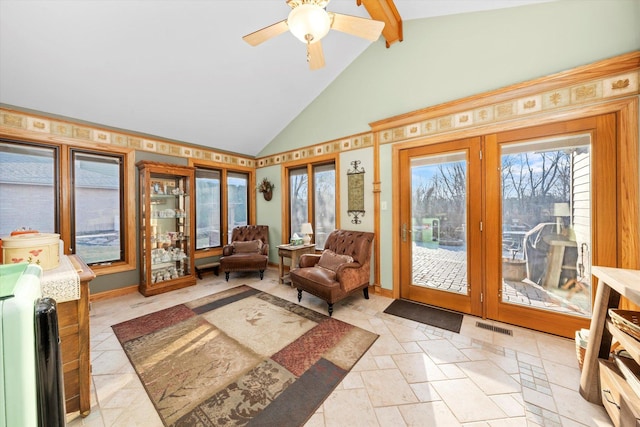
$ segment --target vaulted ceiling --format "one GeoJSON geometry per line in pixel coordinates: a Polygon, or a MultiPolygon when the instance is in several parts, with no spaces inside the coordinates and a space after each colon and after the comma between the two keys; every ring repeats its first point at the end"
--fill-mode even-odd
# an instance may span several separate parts
{"type": "MultiPolygon", "coordinates": [[[[326,67],[313,71],[307,68],[305,46],[287,32],[256,47],[250,47],[241,36],[286,18],[290,9],[284,0],[132,0],[124,1],[102,0],[82,1],[64,0],[0,0],[0,103],[119,129],[127,130],[248,155],[256,155],[308,105],[353,61],[371,44],[365,40],[332,30],[323,40],[326,67]]],[[[391,17],[394,2],[401,21],[521,5],[545,0],[334,0],[326,7],[329,11],[362,17],[391,17]]],[[[391,20],[377,43],[387,43],[391,49],[401,36],[399,22],[391,20]]]]}

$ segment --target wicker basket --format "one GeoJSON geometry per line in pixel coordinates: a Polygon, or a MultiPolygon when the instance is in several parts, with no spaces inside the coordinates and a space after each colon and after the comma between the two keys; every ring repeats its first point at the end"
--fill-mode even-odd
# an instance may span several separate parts
{"type": "Polygon", "coordinates": [[[613,309],[609,309],[609,315],[614,325],[637,340],[640,340],[640,312],[636,311],[613,309]]]}
{"type": "Polygon", "coordinates": [[[575,334],[576,353],[579,366],[580,370],[582,370],[586,351],[587,344],[587,340],[581,336],[581,331],[576,331],[575,334]]]}

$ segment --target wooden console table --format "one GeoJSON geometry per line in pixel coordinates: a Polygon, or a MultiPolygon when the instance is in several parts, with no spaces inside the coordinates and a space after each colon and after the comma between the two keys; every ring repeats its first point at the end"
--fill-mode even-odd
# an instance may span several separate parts
{"type": "Polygon", "coordinates": [[[294,268],[297,267],[299,257],[304,254],[311,254],[315,253],[315,244],[301,245],[294,246],[285,244],[278,246],[279,264],[279,277],[280,283],[285,283],[285,281],[290,281],[288,274],[284,274],[284,258],[290,258],[290,268],[294,268]]]}
{"type": "MultiPolygon", "coordinates": [[[[79,299],[74,299],[58,303],[58,325],[60,334],[66,410],[67,413],[79,411],[82,417],[89,415],[91,409],[90,388],[90,340],[89,317],[89,282],[96,277],[92,270],[78,257],[70,254],[69,260],[79,276],[80,284],[79,299]]],[[[45,279],[48,273],[44,271],[45,279]]]]}

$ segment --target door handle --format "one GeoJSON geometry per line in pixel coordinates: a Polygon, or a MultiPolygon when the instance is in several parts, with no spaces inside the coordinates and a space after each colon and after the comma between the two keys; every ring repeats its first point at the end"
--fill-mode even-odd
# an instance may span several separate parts
{"type": "Polygon", "coordinates": [[[407,235],[410,230],[408,230],[407,225],[408,224],[404,223],[402,225],[401,231],[402,241],[405,242],[407,241],[407,235]]]}

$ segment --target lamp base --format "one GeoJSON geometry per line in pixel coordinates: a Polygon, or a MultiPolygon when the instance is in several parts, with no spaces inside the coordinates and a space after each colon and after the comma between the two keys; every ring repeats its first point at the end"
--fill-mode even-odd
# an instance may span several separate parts
{"type": "Polygon", "coordinates": [[[306,245],[310,244],[311,240],[311,238],[309,234],[305,234],[303,238],[303,244],[306,245]]]}

